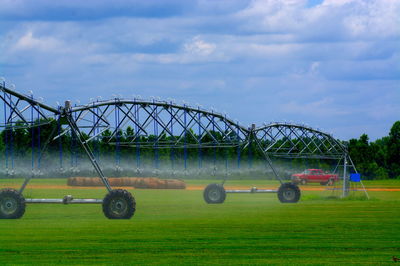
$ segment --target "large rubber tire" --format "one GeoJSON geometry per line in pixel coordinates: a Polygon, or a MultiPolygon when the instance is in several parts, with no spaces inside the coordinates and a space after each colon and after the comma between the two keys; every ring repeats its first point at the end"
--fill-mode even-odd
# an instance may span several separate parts
{"type": "Polygon", "coordinates": [[[295,203],[299,201],[301,194],[300,190],[298,186],[292,183],[285,183],[281,185],[278,190],[278,198],[281,203],[295,203]]]}
{"type": "Polygon", "coordinates": [[[224,187],[220,184],[209,184],[205,189],[203,193],[204,200],[209,204],[219,204],[224,202],[226,198],[226,193],[224,187]]]}
{"type": "Polygon", "coordinates": [[[18,219],[22,217],[25,212],[25,209],[26,205],[25,200],[21,193],[20,193],[14,189],[7,188],[5,189],[1,189],[0,192],[0,219],[18,219]]]}
{"type": "Polygon", "coordinates": [[[328,185],[328,182],[330,181],[325,181],[327,182],[320,182],[320,185],[324,185],[322,186],[328,185]]]}
{"type": "Polygon", "coordinates": [[[111,191],[104,197],[102,205],[103,212],[106,217],[110,219],[129,219],[133,216],[136,209],[136,203],[134,198],[131,193],[126,190],[121,189],[117,189],[111,191]]]}

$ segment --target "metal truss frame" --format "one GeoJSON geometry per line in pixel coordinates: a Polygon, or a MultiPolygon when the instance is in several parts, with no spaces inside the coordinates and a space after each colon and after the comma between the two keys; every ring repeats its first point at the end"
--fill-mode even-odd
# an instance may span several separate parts
{"type": "MultiPolygon", "coordinates": [[[[283,183],[274,167],[271,157],[286,158],[302,158],[343,160],[345,172],[347,167],[347,161],[355,169],[345,146],[331,135],[307,126],[287,123],[271,123],[257,128],[253,125],[247,128],[219,113],[185,105],[179,105],[172,102],[135,99],[122,99],[118,98],[104,101],[95,101],[85,105],[72,106],[70,101],[66,101],[64,106],[54,108],[43,103],[31,95],[25,95],[6,87],[4,81],[0,86],[0,100],[4,105],[4,123],[0,123],[0,128],[6,129],[35,127],[55,120],[66,128],[61,132],[53,129],[53,135],[49,137],[49,141],[56,139],[70,130],[85,151],[94,168],[108,190],[112,189],[93,153],[88,143],[94,139],[104,137],[103,133],[107,130],[111,130],[111,135],[106,137],[109,144],[147,147],[155,149],[165,147],[187,149],[191,148],[234,147],[244,148],[252,144],[256,146],[264,157],[266,165],[271,168],[276,178],[283,183]],[[119,142],[120,131],[130,126],[132,135],[125,137],[129,140],[125,142],[119,142]],[[143,141],[143,136],[150,137],[152,141],[143,141]]],[[[20,190],[21,194],[31,177],[27,178],[20,190]]],[[[343,188],[348,192],[348,186],[343,188]]]]}

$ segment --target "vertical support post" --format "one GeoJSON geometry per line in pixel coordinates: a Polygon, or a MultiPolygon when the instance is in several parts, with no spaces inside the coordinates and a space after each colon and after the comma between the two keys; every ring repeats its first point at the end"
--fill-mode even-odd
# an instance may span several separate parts
{"type": "MultiPolygon", "coordinates": [[[[98,124],[96,120],[98,116],[98,106],[93,113],[92,117],[93,121],[93,128],[94,126],[93,132],[93,136],[95,136],[95,138],[93,144],[94,153],[97,160],[98,162],[99,160],[99,141],[98,143],[99,138],[97,135],[99,132],[98,124]]],[[[93,101],[93,109],[95,103],[93,101]]]]}
{"type": "Polygon", "coordinates": [[[40,171],[41,165],[41,160],[42,156],[40,156],[41,154],[41,134],[40,115],[39,111],[40,106],[37,106],[38,110],[37,110],[37,114],[38,132],[38,137],[37,142],[38,140],[37,153],[37,158],[38,156],[37,165],[37,170],[40,171]]]}
{"type": "MultiPolygon", "coordinates": [[[[34,114],[33,116],[34,110],[33,105],[31,105],[31,125],[30,129],[31,135],[31,173],[32,177],[34,175],[34,171],[35,155],[35,144],[34,146],[35,141],[35,137],[34,118],[34,114]]],[[[33,100],[33,95],[31,95],[31,99],[33,100]]]]}
{"type": "MultiPolygon", "coordinates": [[[[76,148],[77,136],[74,134],[72,134],[71,139],[71,165],[73,173],[75,173],[79,170],[77,169],[78,163],[78,158],[77,160],[78,155],[77,146],[76,148]]],[[[75,118],[74,118],[76,122],[76,114],[74,114],[75,118]]],[[[73,117],[70,118],[73,119],[73,117]]]]}
{"type": "MultiPolygon", "coordinates": [[[[13,144],[14,138],[13,116],[14,111],[15,113],[16,106],[12,101],[11,96],[4,91],[4,95],[5,119],[6,130],[6,143],[8,143],[8,151],[6,154],[6,160],[7,168],[6,166],[7,174],[8,175],[13,175],[14,173],[14,142],[13,144]],[[7,108],[6,103],[7,98],[10,102],[8,105],[9,108],[7,108]],[[9,118],[6,117],[7,109],[9,109],[9,118]],[[11,164],[11,170],[7,169],[9,164],[11,164]],[[7,138],[8,133],[9,134],[9,138],[7,138]]],[[[5,88],[5,84],[3,81],[4,86],[5,88]]]]}
{"type": "Polygon", "coordinates": [[[70,155],[70,167],[73,175],[74,169],[74,150],[75,152],[74,146],[75,138],[75,134],[71,133],[71,139],[70,150],[71,148],[70,155]]]}
{"type": "MultiPolygon", "coordinates": [[[[59,162],[60,170],[63,170],[63,158],[62,141],[61,130],[60,115],[57,120],[57,124],[58,138],[59,154],[59,162]]],[[[60,112],[60,107],[59,110],[60,112]]]]}
{"type": "MultiPolygon", "coordinates": [[[[201,138],[201,115],[199,111],[198,114],[198,140],[199,144],[198,151],[198,168],[201,169],[202,167],[202,155],[201,138]]],[[[200,108],[199,109],[200,111],[200,108]]]]}
{"type": "Polygon", "coordinates": [[[12,114],[13,112],[10,106],[10,147],[11,171],[11,175],[15,174],[14,173],[14,132],[13,121],[12,114]]]}
{"type": "Polygon", "coordinates": [[[119,107],[117,103],[117,99],[115,99],[115,116],[116,134],[115,133],[116,142],[115,153],[116,167],[118,175],[119,175],[120,167],[120,131],[119,126],[120,128],[119,117],[119,107]]]}
{"type": "Polygon", "coordinates": [[[252,142],[251,140],[248,146],[248,169],[251,169],[252,167],[252,158],[253,160],[252,155],[252,142]]]}
{"type": "Polygon", "coordinates": [[[349,182],[347,176],[347,152],[344,157],[343,172],[343,192],[342,196],[345,197],[347,197],[349,193],[349,182]]]}
{"type": "Polygon", "coordinates": [[[141,169],[140,168],[141,161],[140,160],[140,139],[139,128],[138,124],[140,123],[139,118],[139,109],[137,104],[135,104],[135,122],[136,120],[135,127],[135,133],[136,151],[136,160],[137,170],[141,169]]]}
{"type": "Polygon", "coordinates": [[[213,126],[212,133],[214,135],[213,142],[214,145],[213,150],[213,175],[215,176],[217,171],[216,162],[217,152],[216,148],[217,144],[215,140],[215,139],[217,136],[215,133],[215,123],[214,114],[212,117],[212,122],[213,126]]]}
{"type": "MultiPolygon", "coordinates": [[[[8,160],[9,150],[8,135],[9,129],[8,131],[7,113],[6,100],[5,102],[6,96],[5,90],[4,92],[4,115],[5,135],[5,166],[7,174],[8,174],[8,160]]],[[[3,87],[5,87],[5,83],[3,80],[3,87]]]]}
{"type": "Polygon", "coordinates": [[[185,125],[184,132],[184,163],[184,169],[186,172],[187,168],[187,112],[186,105],[184,105],[184,127],[185,125]]]}
{"type": "MultiPolygon", "coordinates": [[[[171,169],[173,174],[176,174],[174,173],[175,167],[175,147],[173,147],[177,144],[175,142],[170,151],[170,153],[171,169]]],[[[172,137],[173,138],[174,138],[173,123],[173,118],[172,111],[171,109],[170,116],[170,129],[172,137]]],[[[172,106],[172,101],[171,104],[172,106]]]]}
{"type": "Polygon", "coordinates": [[[237,139],[238,143],[237,152],[237,168],[240,169],[241,159],[241,148],[239,144],[240,141],[239,136],[239,127],[237,127],[237,139]]]}
{"type": "MultiPolygon", "coordinates": [[[[228,175],[228,160],[229,152],[228,147],[226,147],[224,152],[225,154],[224,153],[225,157],[225,174],[227,178],[228,175]]],[[[225,121],[224,119],[225,126],[225,130],[224,134],[227,134],[228,129],[226,119],[227,121],[226,116],[225,114],[225,121]]]]}
{"type": "MultiPolygon", "coordinates": [[[[154,126],[154,134],[156,138],[156,140],[154,146],[154,165],[155,169],[159,170],[159,154],[158,137],[159,139],[158,130],[158,112],[157,107],[158,106],[154,105],[154,126]]],[[[154,104],[154,99],[153,102],[154,104]]]]}

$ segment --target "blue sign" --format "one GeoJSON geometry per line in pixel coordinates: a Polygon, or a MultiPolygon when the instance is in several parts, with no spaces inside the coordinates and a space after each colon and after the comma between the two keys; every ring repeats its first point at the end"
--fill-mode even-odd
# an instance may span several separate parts
{"type": "Polygon", "coordinates": [[[361,180],[361,175],[358,173],[354,173],[350,174],[350,181],[355,182],[360,182],[361,180]]]}

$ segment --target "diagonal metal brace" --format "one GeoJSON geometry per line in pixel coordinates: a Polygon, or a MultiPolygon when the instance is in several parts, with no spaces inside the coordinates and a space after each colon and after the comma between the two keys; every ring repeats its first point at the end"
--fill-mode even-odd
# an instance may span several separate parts
{"type": "Polygon", "coordinates": [[[76,123],[71,114],[70,110],[67,105],[64,110],[64,114],[71,129],[71,132],[74,134],[85,151],[88,157],[103,183],[109,192],[113,190],[112,189],[107,178],[104,174],[101,168],[96,160],[94,155],[89,146],[82,138],[79,128],[76,123]]]}
{"type": "Polygon", "coordinates": [[[249,140],[250,144],[253,140],[255,142],[257,146],[260,150],[265,158],[268,165],[272,170],[275,176],[279,181],[282,185],[284,183],[282,179],[280,178],[275,169],[271,160],[266,152],[263,148],[259,140],[256,135],[255,128],[255,126],[254,123],[250,129],[250,135],[249,133],[250,142],[249,140]]]}

